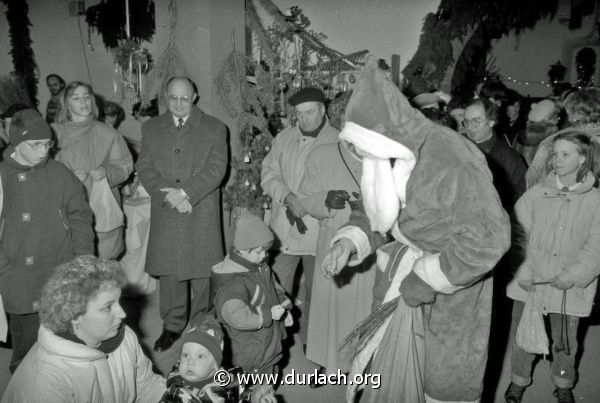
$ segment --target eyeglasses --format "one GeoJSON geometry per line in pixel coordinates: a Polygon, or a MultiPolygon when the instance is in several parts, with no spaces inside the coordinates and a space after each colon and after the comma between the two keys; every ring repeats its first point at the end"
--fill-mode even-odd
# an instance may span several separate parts
{"type": "Polygon", "coordinates": [[[469,127],[470,126],[478,127],[482,125],[486,120],[485,118],[476,118],[472,119],[468,119],[470,120],[465,119],[462,123],[465,128],[469,127]]]}
{"type": "Polygon", "coordinates": [[[36,151],[46,150],[51,149],[54,145],[54,141],[48,141],[50,142],[44,141],[39,141],[35,142],[28,141],[24,142],[32,149],[36,151]]]}

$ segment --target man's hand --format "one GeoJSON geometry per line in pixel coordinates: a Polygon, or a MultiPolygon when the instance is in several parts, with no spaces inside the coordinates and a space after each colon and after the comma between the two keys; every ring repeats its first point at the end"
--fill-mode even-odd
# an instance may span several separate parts
{"type": "Polygon", "coordinates": [[[417,275],[411,271],[404,279],[401,283],[400,288],[400,293],[406,304],[412,307],[416,307],[422,304],[427,304],[435,302],[435,291],[417,275]]]}
{"type": "Polygon", "coordinates": [[[85,182],[86,178],[87,180],[88,175],[85,171],[81,170],[74,170],[73,172],[78,179],[82,182],[85,182]]]}
{"type": "Polygon", "coordinates": [[[326,254],[321,265],[321,270],[325,278],[329,278],[339,273],[347,264],[352,253],[355,252],[355,246],[348,238],[342,238],[335,243],[326,254]]]}
{"type": "Polygon", "coordinates": [[[303,206],[300,203],[296,195],[292,193],[290,193],[285,197],[284,201],[284,205],[286,205],[296,217],[300,218],[306,215],[307,213],[303,206]]]}
{"type": "Polygon", "coordinates": [[[99,168],[91,171],[89,175],[91,176],[94,181],[100,181],[105,178],[106,178],[106,172],[104,168],[102,167],[99,168]]]}
{"type": "Polygon", "coordinates": [[[190,204],[188,200],[185,200],[177,206],[174,208],[176,208],[178,212],[186,214],[191,214],[193,209],[192,205],[190,204]]]}
{"type": "Polygon", "coordinates": [[[573,287],[575,283],[568,272],[564,271],[563,271],[552,279],[550,280],[551,282],[551,286],[561,290],[567,290],[573,287]]]}
{"type": "Polygon", "coordinates": [[[253,386],[251,396],[251,403],[277,403],[277,400],[275,396],[275,391],[271,385],[262,385],[258,384],[253,386]]]}
{"type": "Polygon", "coordinates": [[[280,305],[276,305],[271,307],[271,313],[272,319],[276,321],[280,320],[284,313],[285,313],[285,309],[280,305]]]}
{"type": "Polygon", "coordinates": [[[184,192],[180,189],[173,188],[169,187],[160,189],[160,191],[167,193],[163,202],[167,202],[171,208],[175,208],[181,204],[185,200],[187,200],[187,197],[184,192]]]}
{"type": "Polygon", "coordinates": [[[327,194],[325,201],[325,205],[329,210],[334,209],[344,209],[346,202],[351,198],[347,191],[343,190],[330,190],[327,194]]]}
{"type": "Polygon", "coordinates": [[[362,202],[360,198],[360,194],[356,192],[352,192],[352,196],[353,196],[355,200],[349,200],[348,202],[352,211],[356,210],[360,206],[361,202],[362,202]]]}

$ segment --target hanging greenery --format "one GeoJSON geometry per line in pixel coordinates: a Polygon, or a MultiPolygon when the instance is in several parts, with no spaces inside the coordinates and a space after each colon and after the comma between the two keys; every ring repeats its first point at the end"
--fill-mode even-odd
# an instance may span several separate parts
{"type": "Polygon", "coordinates": [[[441,82],[447,69],[453,63],[452,50],[452,40],[461,41],[472,27],[476,27],[465,46],[456,64],[452,84],[452,92],[471,91],[477,82],[481,81],[485,74],[485,63],[487,54],[491,48],[491,41],[511,32],[518,34],[525,29],[532,28],[540,19],[553,16],[558,6],[558,0],[533,0],[526,2],[519,0],[507,0],[500,2],[493,0],[482,0],[475,2],[471,0],[442,0],[436,13],[426,15],[417,51],[403,71],[404,77],[410,79],[428,60],[437,66],[435,79],[441,82]]]}
{"type": "Polygon", "coordinates": [[[31,24],[28,17],[29,8],[26,0],[2,0],[7,6],[6,16],[9,26],[9,31],[11,46],[10,53],[13,61],[14,71],[17,75],[21,76],[24,81],[25,85],[30,100],[37,106],[37,89],[38,79],[36,74],[37,66],[35,59],[34,53],[31,47],[32,42],[30,36],[30,30],[31,24]]]}
{"type": "Polygon", "coordinates": [[[583,47],[577,54],[575,59],[576,63],[577,79],[577,87],[583,87],[594,86],[594,75],[596,68],[596,53],[593,49],[588,47],[583,47]]]}
{"type": "Polygon", "coordinates": [[[157,60],[156,64],[152,70],[148,75],[146,89],[142,92],[141,99],[144,106],[150,105],[151,97],[158,93],[158,99],[160,104],[165,105],[166,101],[163,89],[164,84],[168,78],[178,75],[187,76],[187,70],[183,61],[181,53],[176,43],[176,31],[178,23],[178,18],[177,4],[176,0],[170,0],[168,7],[170,17],[166,27],[170,31],[169,41],[165,49],[157,60]]]}
{"type": "Polygon", "coordinates": [[[9,107],[14,104],[23,104],[32,107],[34,106],[27,92],[25,81],[20,77],[14,74],[10,74],[12,75],[0,76],[0,113],[5,111],[9,107]]]}
{"type": "MultiPolygon", "coordinates": [[[[101,36],[105,47],[110,49],[119,46],[120,41],[128,39],[126,29],[126,11],[125,0],[102,0],[99,4],[89,7],[86,12],[86,21],[91,30],[96,30],[101,36]]],[[[155,6],[153,0],[129,0],[130,30],[130,38],[139,41],[151,41],[155,31],[155,6]]]]}

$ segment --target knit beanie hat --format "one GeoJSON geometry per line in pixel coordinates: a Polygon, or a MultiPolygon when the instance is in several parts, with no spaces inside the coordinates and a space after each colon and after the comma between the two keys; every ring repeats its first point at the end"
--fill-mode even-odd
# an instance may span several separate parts
{"type": "Polygon", "coordinates": [[[15,113],[12,118],[9,131],[9,139],[10,143],[13,147],[17,147],[22,141],[37,140],[52,140],[52,132],[50,127],[39,113],[32,109],[25,109],[15,113]]]}
{"type": "Polygon", "coordinates": [[[274,240],[274,235],[267,225],[257,216],[250,214],[244,214],[239,217],[236,223],[236,227],[234,237],[234,245],[235,249],[240,251],[253,249],[264,245],[274,240]]]}
{"type": "Polygon", "coordinates": [[[182,338],[182,345],[186,343],[196,343],[205,347],[213,356],[218,366],[221,365],[223,356],[224,336],[221,326],[215,318],[210,316],[206,316],[203,321],[196,325],[192,325],[184,334],[182,338]]]}

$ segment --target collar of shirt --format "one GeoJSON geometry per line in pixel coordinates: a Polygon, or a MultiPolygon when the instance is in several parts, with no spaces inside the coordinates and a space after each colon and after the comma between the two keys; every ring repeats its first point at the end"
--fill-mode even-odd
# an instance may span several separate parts
{"type": "MultiPolygon", "coordinates": [[[[180,126],[179,125],[179,118],[172,115],[175,126],[176,127],[180,126]]],[[[190,115],[187,116],[182,118],[183,120],[183,124],[184,126],[186,122],[190,116],[190,115]]]]}
{"type": "Polygon", "coordinates": [[[581,182],[577,182],[574,184],[568,187],[563,184],[562,183],[559,178],[557,174],[556,177],[556,184],[557,188],[563,191],[564,191],[564,188],[567,188],[569,192],[572,192],[576,190],[581,184],[581,182]]]}

